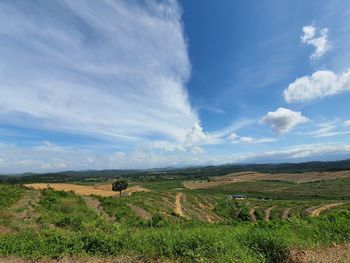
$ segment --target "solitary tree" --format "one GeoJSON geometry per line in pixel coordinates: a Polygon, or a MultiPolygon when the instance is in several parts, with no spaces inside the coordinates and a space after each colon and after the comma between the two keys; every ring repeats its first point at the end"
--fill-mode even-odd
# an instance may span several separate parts
{"type": "Polygon", "coordinates": [[[127,189],[128,185],[127,181],[123,180],[118,180],[114,182],[113,182],[112,186],[112,190],[115,191],[119,191],[120,193],[120,197],[122,191],[127,189]]]}

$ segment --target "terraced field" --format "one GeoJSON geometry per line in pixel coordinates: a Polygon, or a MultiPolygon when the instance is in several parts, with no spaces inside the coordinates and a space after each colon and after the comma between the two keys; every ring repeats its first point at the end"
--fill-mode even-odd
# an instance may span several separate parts
{"type": "MultiPolygon", "coordinates": [[[[71,191],[83,196],[87,206],[103,214],[105,218],[112,218],[123,221],[127,221],[131,224],[149,220],[153,217],[159,215],[170,221],[180,221],[193,220],[212,223],[239,221],[282,220],[293,217],[317,216],[331,212],[336,209],[336,211],[346,210],[350,205],[348,200],[339,201],[335,192],[333,201],[331,198],[313,198],[305,200],[301,200],[303,196],[298,195],[290,196],[290,200],[284,198],[278,198],[281,193],[289,192],[297,185],[301,192],[303,187],[309,189],[311,177],[304,183],[259,181],[258,186],[256,181],[230,183],[225,185],[212,184],[210,188],[198,189],[188,189],[188,182],[160,182],[134,183],[124,194],[122,198],[118,198],[116,193],[110,190],[110,184],[106,183],[89,186],[70,184],[30,184],[25,186],[33,189],[40,190],[51,188],[56,190],[71,191]],[[232,194],[236,194],[238,189],[249,197],[244,200],[236,200],[228,198],[232,194]]],[[[31,193],[33,199],[32,203],[37,203],[40,196],[40,191],[27,190],[26,194],[31,193]]],[[[332,180],[328,179],[328,185],[340,184],[344,182],[338,180],[345,180],[349,184],[349,179],[340,179],[332,180]]],[[[313,182],[312,185],[319,184],[330,177],[325,175],[321,181],[313,182]]],[[[224,177],[220,184],[228,178],[232,178],[232,174],[224,177]]],[[[236,175],[239,177],[252,174],[246,173],[236,175]]],[[[27,195],[22,201],[26,207],[27,195]]],[[[349,173],[340,173],[341,178],[349,173]]],[[[323,188],[315,187],[318,191],[323,188]]],[[[26,216],[22,214],[19,218],[26,216]]]]}
{"type": "Polygon", "coordinates": [[[135,262],[140,259],[134,255],[148,255],[139,262],[154,261],[217,262],[236,262],[221,257],[220,246],[224,246],[235,251],[230,257],[235,257],[243,262],[283,262],[275,259],[288,256],[277,248],[280,243],[298,259],[303,258],[298,247],[292,242],[310,242],[302,246],[310,250],[311,256],[315,244],[349,243],[350,231],[344,222],[350,215],[350,178],[341,178],[303,182],[271,180],[248,181],[213,185],[199,189],[191,189],[186,181],[173,180],[163,181],[132,182],[130,188],[121,197],[110,189],[110,182],[93,185],[63,184],[43,184],[29,185],[25,187],[0,185],[0,253],[0,257],[14,256],[35,258],[80,255],[85,255],[102,257],[114,255],[123,255],[135,262]],[[271,240],[284,235],[262,231],[277,231],[271,224],[284,233],[286,226],[294,241],[287,240],[273,244],[273,249],[282,254],[271,254],[270,248],[271,244],[255,243],[256,234],[260,232],[264,241],[270,235],[271,240]],[[247,240],[243,247],[228,233],[238,231],[235,235],[247,240]],[[327,239],[307,239],[317,237],[322,231],[326,231],[327,239]],[[246,195],[247,199],[235,200],[232,196],[238,194],[246,195]],[[258,245],[263,247],[257,256],[251,249],[258,245]],[[213,246],[218,246],[214,252],[207,254],[213,246]],[[326,230],[337,226],[338,230],[326,230]],[[302,232],[315,231],[306,235],[302,232]],[[333,220],[341,220],[335,225],[333,220]],[[195,243],[185,245],[186,241],[195,243]],[[184,244],[181,249],[176,247],[184,244]],[[195,251],[200,254],[190,254],[195,251]]]}

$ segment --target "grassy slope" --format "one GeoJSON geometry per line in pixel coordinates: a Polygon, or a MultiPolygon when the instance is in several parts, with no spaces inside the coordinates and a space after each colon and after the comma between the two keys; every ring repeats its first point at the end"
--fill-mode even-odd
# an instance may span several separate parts
{"type": "MultiPolygon", "coordinates": [[[[64,255],[82,255],[105,256],[125,254],[130,255],[142,255],[148,259],[163,258],[174,259],[186,262],[281,262],[291,248],[299,247],[303,248],[350,242],[349,205],[338,207],[317,218],[304,217],[302,212],[308,207],[339,199],[341,192],[346,197],[344,190],[349,189],[349,181],[334,180],[326,184],[320,182],[309,184],[299,184],[300,190],[292,196],[294,200],[287,200],[288,193],[280,192],[274,193],[274,200],[267,201],[251,199],[241,202],[237,202],[227,199],[227,194],[237,191],[265,196],[273,189],[287,186],[293,190],[294,184],[281,182],[265,182],[228,185],[221,188],[200,191],[180,190],[182,183],[177,181],[147,183],[148,188],[158,190],[153,192],[136,193],[129,197],[117,198],[99,198],[103,209],[110,215],[115,217],[115,221],[111,223],[86,205],[83,199],[73,193],[57,192],[49,189],[41,191],[40,200],[35,209],[40,216],[36,219],[37,229],[24,229],[0,236],[0,256],[14,255],[21,257],[39,258],[46,257],[60,257],[64,255]],[[182,191],[187,197],[183,205],[186,213],[197,205],[198,199],[202,204],[215,206],[214,211],[227,221],[212,224],[181,218],[171,213],[177,191],[182,191]],[[255,214],[261,219],[266,208],[277,205],[272,213],[278,219],[284,209],[290,207],[295,215],[302,216],[282,221],[274,220],[267,222],[260,221],[256,224],[241,221],[249,220],[248,209],[253,206],[261,210],[255,214]],[[153,215],[150,220],[144,220],[133,213],[128,204],[138,205],[153,215]],[[313,196],[312,200],[301,200],[306,196],[313,196]],[[237,217],[233,215],[241,208],[241,215],[237,217]],[[332,191],[329,187],[335,187],[332,191]]],[[[12,186],[0,186],[0,196],[6,196],[2,201],[4,210],[17,200],[24,189],[12,186]]]]}

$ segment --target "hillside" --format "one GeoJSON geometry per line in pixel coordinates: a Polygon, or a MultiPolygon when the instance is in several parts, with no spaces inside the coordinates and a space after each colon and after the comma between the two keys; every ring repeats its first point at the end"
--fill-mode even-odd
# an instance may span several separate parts
{"type": "Polygon", "coordinates": [[[11,260],[31,260],[47,262],[54,259],[60,262],[233,262],[308,262],[312,259],[316,262],[331,255],[336,250],[336,262],[350,258],[347,247],[350,242],[350,231],[348,222],[350,218],[350,173],[346,171],[338,172],[279,173],[271,174],[251,172],[230,173],[225,175],[213,176],[208,180],[178,177],[165,179],[137,180],[129,180],[129,188],[121,196],[111,191],[112,180],[100,182],[86,181],[59,183],[51,182],[20,185],[0,185],[0,261],[7,262],[11,260]],[[244,199],[234,199],[235,195],[243,195],[244,199]]]}
{"type": "Polygon", "coordinates": [[[145,170],[109,170],[71,171],[52,173],[45,173],[39,174],[31,173],[15,175],[0,175],[0,183],[28,183],[41,182],[45,183],[62,182],[97,182],[111,180],[109,179],[124,178],[130,180],[158,180],[187,179],[205,179],[209,177],[225,175],[230,173],[247,172],[251,171],[263,173],[294,173],[317,172],[345,171],[350,169],[350,160],[341,160],[343,161],[321,162],[289,163],[275,164],[243,164],[239,165],[231,164],[215,166],[209,166],[182,168],[153,169],[145,170]]]}

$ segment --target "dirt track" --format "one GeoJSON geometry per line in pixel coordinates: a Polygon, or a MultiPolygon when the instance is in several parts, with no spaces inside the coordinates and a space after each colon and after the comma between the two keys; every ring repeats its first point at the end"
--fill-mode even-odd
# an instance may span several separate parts
{"type": "Polygon", "coordinates": [[[282,217],[281,215],[281,219],[287,219],[291,210],[291,208],[286,208],[283,212],[282,217]]]}
{"type": "Polygon", "coordinates": [[[176,196],[175,204],[175,208],[174,212],[180,216],[183,217],[185,217],[185,213],[184,215],[181,202],[181,198],[182,199],[184,198],[184,194],[182,193],[177,193],[176,196]]]}
{"type": "Polygon", "coordinates": [[[267,221],[271,220],[270,219],[271,211],[278,206],[273,206],[268,208],[265,210],[264,220],[267,221]]]}
{"type": "Polygon", "coordinates": [[[109,221],[113,221],[115,220],[114,218],[109,216],[105,211],[101,205],[98,199],[95,198],[90,196],[83,196],[83,198],[87,206],[93,210],[98,214],[99,214],[105,219],[109,221]]]}
{"type": "Polygon", "coordinates": [[[133,211],[136,215],[143,219],[144,219],[148,220],[152,218],[152,215],[144,209],[136,205],[132,204],[127,204],[133,211]]]}
{"type": "Polygon", "coordinates": [[[249,215],[251,219],[252,222],[256,222],[257,220],[255,214],[255,207],[251,208],[249,210],[249,215]]]}
{"type": "Polygon", "coordinates": [[[310,216],[315,217],[320,215],[320,213],[324,211],[332,208],[343,204],[344,203],[334,203],[330,204],[324,205],[315,209],[311,211],[310,216]]]}

